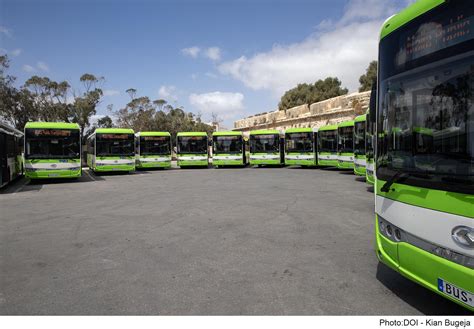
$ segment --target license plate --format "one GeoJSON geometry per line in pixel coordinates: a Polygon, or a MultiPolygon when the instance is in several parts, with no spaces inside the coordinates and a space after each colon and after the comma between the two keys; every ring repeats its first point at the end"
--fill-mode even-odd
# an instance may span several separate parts
{"type": "Polygon", "coordinates": [[[122,169],[121,168],[112,168],[113,171],[117,171],[122,169]]]}
{"type": "Polygon", "coordinates": [[[48,174],[48,177],[56,177],[60,175],[56,173],[50,173],[52,174],[48,174]]]}
{"type": "Polygon", "coordinates": [[[474,294],[473,294],[454,285],[442,279],[438,278],[438,290],[444,294],[456,299],[461,302],[472,307],[474,307],[474,294]]]}

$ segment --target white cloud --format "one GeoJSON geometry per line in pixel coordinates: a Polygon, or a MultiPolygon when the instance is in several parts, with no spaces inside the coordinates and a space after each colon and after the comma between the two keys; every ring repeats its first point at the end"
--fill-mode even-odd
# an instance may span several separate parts
{"type": "Polygon", "coordinates": [[[218,47],[210,47],[206,49],[205,53],[205,57],[206,57],[214,61],[219,61],[221,58],[221,49],[218,47]]]}
{"type": "Polygon", "coordinates": [[[6,36],[10,38],[12,38],[12,34],[11,30],[3,26],[0,26],[0,34],[4,34],[6,36]]]}
{"type": "Polygon", "coordinates": [[[8,50],[4,48],[0,48],[0,53],[3,54],[8,55],[12,57],[14,57],[18,56],[22,53],[22,49],[15,49],[11,51],[8,51],[8,50]]]}
{"type": "Polygon", "coordinates": [[[20,55],[22,53],[22,49],[18,49],[20,48],[16,49],[15,49],[9,52],[10,55],[15,57],[20,55]]]}
{"type": "Polygon", "coordinates": [[[111,89],[107,89],[103,91],[103,95],[106,96],[115,96],[120,94],[121,93],[117,90],[111,89]]]}
{"type": "Polygon", "coordinates": [[[201,50],[199,47],[194,46],[192,47],[181,49],[181,53],[186,56],[193,57],[191,58],[196,58],[199,54],[201,50]]]}
{"type": "Polygon", "coordinates": [[[198,74],[194,73],[192,75],[191,73],[191,78],[192,80],[196,80],[198,78],[198,74]]]}
{"type": "Polygon", "coordinates": [[[215,79],[218,77],[217,75],[211,72],[206,72],[205,75],[206,76],[210,78],[215,79]]]}
{"type": "Polygon", "coordinates": [[[35,69],[33,66],[26,64],[22,66],[22,69],[24,72],[31,73],[36,71],[36,67],[35,69]]]}
{"type": "Polygon", "coordinates": [[[49,68],[47,64],[41,61],[38,61],[37,64],[37,68],[42,71],[47,72],[49,72],[49,68]]]}
{"type": "Polygon", "coordinates": [[[178,98],[176,94],[176,87],[171,85],[169,86],[164,85],[160,87],[158,93],[159,97],[169,101],[177,101],[178,98]]]}
{"type": "Polygon", "coordinates": [[[244,95],[240,93],[236,93],[215,91],[210,93],[194,94],[194,93],[189,96],[189,103],[204,114],[210,114],[214,113],[224,120],[233,118],[241,114],[244,107],[243,103],[244,95]]]}
{"type": "Polygon", "coordinates": [[[397,10],[391,4],[390,0],[351,0],[345,8],[344,16],[337,22],[323,21],[319,26],[317,32],[300,42],[288,45],[276,45],[270,50],[256,54],[251,57],[242,56],[231,61],[223,63],[218,67],[220,72],[242,82],[248,87],[255,90],[269,90],[279,97],[285,91],[303,82],[311,83],[329,76],[335,76],[342,80],[343,85],[353,91],[357,90],[359,76],[364,73],[370,61],[377,59],[377,47],[379,31],[384,20],[397,10]]]}

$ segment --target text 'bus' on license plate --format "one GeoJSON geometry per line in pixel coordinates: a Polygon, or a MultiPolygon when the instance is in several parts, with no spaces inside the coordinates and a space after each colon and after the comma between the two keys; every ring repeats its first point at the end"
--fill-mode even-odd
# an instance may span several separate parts
{"type": "Polygon", "coordinates": [[[474,307],[474,294],[468,291],[462,289],[442,279],[438,278],[438,290],[444,294],[456,299],[463,303],[472,307],[474,307]]]}

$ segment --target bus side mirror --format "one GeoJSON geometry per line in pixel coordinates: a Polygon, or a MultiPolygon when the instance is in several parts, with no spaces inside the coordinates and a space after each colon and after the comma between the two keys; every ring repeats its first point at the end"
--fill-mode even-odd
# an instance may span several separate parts
{"type": "Polygon", "coordinates": [[[376,121],[377,98],[377,82],[375,79],[372,84],[369,106],[369,115],[371,123],[376,121]]]}

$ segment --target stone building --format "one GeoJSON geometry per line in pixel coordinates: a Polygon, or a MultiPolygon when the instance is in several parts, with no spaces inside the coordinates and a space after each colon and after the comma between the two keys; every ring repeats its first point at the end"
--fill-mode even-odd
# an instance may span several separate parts
{"type": "Polygon", "coordinates": [[[234,122],[234,130],[246,132],[258,129],[275,129],[283,131],[289,128],[309,127],[316,128],[329,124],[336,124],[344,121],[353,119],[358,115],[366,113],[369,105],[370,97],[370,91],[359,93],[354,93],[333,98],[320,102],[309,105],[307,104],[284,110],[257,114],[234,122]]]}

